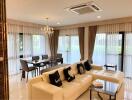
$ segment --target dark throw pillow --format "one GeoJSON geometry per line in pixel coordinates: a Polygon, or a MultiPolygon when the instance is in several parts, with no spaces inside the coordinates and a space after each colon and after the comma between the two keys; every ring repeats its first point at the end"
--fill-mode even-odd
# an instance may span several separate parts
{"type": "Polygon", "coordinates": [[[85,73],[85,69],[83,64],[79,63],[81,64],[77,64],[77,69],[79,74],[84,74],[85,73]]]}
{"type": "Polygon", "coordinates": [[[57,70],[56,72],[55,72],[51,74],[49,74],[50,83],[53,85],[58,86],[58,87],[62,86],[62,82],[60,78],[60,76],[57,70]]]}
{"type": "Polygon", "coordinates": [[[87,71],[91,70],[92,68],[92,67],[89,62],[88,60],[84,62],[84,66],[87,71]]]}
{"type": "Polygon", "coordinates": [[[69,68],[66,68],[63,70],[65,78],[68,82],[70,82],[75,79],[75,77],[71,72],[71,67],[67,67],[69,68]]]}

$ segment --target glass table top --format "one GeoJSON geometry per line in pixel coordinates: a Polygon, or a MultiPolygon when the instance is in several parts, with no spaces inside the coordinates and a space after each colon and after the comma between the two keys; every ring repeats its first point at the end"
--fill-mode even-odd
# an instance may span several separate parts
{"type": "Polygon", "coordinates": [[[102,84],[102,88],[98,88],[93,85],[92,83],[91,88],[91,89],[97,92],[104,93],[110,95],[115,95],[117,92],[119,84],[117,83],[112,82],[103,80],[96,79],[98,80],[93,81],[96,82],[98,82],[102,84]]]}

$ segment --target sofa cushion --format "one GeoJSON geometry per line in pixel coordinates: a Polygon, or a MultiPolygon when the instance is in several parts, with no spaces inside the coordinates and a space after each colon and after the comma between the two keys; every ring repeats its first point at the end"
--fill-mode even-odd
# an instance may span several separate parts
{"type": "Polygon", "coordinates": [[[92,70],[92,68],[89,62],[88,61],[88,60],[84,62],[84,66],[87,71],[89,71],[91,68],[92,70]]]}
{"type": "Polygon", "coordinates": [[[55,72],[51,74],[49,74],[50,83],[53,85],[57,86],[61,86],[62,84],[62,80],[61,82],[60,76],[57,70],[56,72],[55,72]]]}
{"type": "Polygon", "coordinates": [[[72,82],[74,81],[70,82],[64,81],[62,82],[63,84],[63,88],[62,88],[64,96],[64,100],[75,100],[79,95],[80,97],[80,90],[81,86],[79,82],[72,82]]]}
{"type": "Polygon", "coordinates": [[[77,65],[77,63],[71,65],[71,70],[74,75],[78,74],[77,65]]]}
{"type": "Polygon", "coordinates": [[[117,72],[113,71],[101,70],[103,71],[95,72],[97,73],[92,73],[94,81],[96,79],[100,79],[113,82],[118,83],[122,83],[124,76],[124,74],[122,72],[118,71],[117,72]]]}
{"type": "Polygon", "coordinates": [[[63,70],[65,78],[68,82],[70,82],[75,79],[75,77],[71,71],[71,67],[67,67],[69,68],[66,68],[63,70]]]}
{"type": "Polygon", "coordinates": [[[81,75],[79,74],[77,75],[76,76],[76,80],[75,78],[74,82],[78,82],[82,85],[87,85],[87,86],[91,84],[92,80],[92,75],[84,74],[81,75]]]}
{"type": "Polygon", "coordinates": [[[77,69],[79,74],[84,74],[85,73],[85,69],[83,64],[81,63],[79,64],[77,64],[77,69]]]}
{"type": "Polygon", "coordinates": [[[76,100],[77,96],[78,97],[88,89],[91,84],[92,80],[92,76],[90,75],[82,74],[84,75],[77,74],[76,77],[78,78],[74,78],[76,79],[71,82],[63,81],[63,88],[64,96],[64,100],[76,100]]]}

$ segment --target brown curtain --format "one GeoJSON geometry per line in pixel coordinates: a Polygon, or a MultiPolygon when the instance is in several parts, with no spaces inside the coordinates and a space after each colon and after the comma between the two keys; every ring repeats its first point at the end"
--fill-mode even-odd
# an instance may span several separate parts
{"type": "Polygon", "coordinates": [[[79,60],[84,60],[84,34],[85,28],[83,27],[79,27],[78,29],[79,41],[80,51],[81,59],[79,60]]]}
{"type": "Polygon", "coordinates": [[[89,26],[89,30],[88,41],[88,57],[89,61],[93,62],[92,59],[94,47],[95,39],[97,30],[97,26],[89,26]]]}
{"type": "Polygon", "coordinates": [[[48,37],[49,41],[49,45],[51,54],[51,57],[54,59],[56,57],[58,48],[58,44],[59,34],[59,30],[54,30],[54,33],[53,34],[49,34],[48,37]]]}

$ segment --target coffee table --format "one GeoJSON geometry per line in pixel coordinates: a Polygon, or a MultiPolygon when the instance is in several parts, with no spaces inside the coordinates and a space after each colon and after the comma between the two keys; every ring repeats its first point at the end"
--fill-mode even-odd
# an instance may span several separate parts
{"type": "Polygon", "coordinates": [[[108,81],[98,79],[94,81],[96,81],[101,82],[103,86],[102,88],[95,88],[97,87],[93,86],[93,83],[90,87],[90,100],[92,100],[92,91],[98,92],[97,93],[98,95],[101,100],[103,100],[103,99],[100,94],[101,93],[108,95],[109,95],[109,100],[114,100],[112,99],[116,100],[116,96],[119,84],[108,81]],[[113,99],[111,98],[114,97],[113,99]]]}

